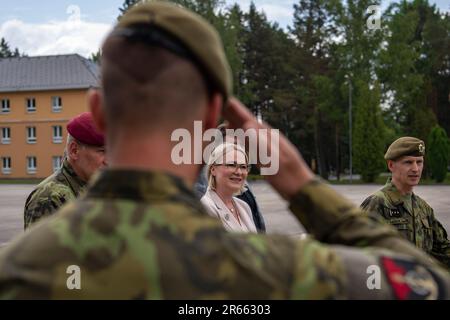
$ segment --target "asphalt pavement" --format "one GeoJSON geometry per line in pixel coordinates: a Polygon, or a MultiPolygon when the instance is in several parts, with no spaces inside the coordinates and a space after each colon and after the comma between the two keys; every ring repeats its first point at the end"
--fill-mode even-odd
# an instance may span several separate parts
{"type": "MultiPolygon", "coordinates": [[[[290,213],[287,203],[274,191],[270,185],[263,181],[251,183],[251,187],[256,197],[259,205],[265,219],[268,233],[274,233],[285,234],[297,237],[306,231],[294,216],[290,213]]],[[[33,189],[35,185],[14,185],[0,184],[0,246],[5,244],[13,238],[23,232],[23,206],[27,196],[33,189]]],[[[436,217],[440,220],[448,232],[450,231],[450,186],[419,186],[415,188],[415,193],[420,196],[432,206],[435,212],[436,217]]],[[[333,185],[332,187],[358,205],[369,195],[381,187],[380,185],[333,185]]]]}

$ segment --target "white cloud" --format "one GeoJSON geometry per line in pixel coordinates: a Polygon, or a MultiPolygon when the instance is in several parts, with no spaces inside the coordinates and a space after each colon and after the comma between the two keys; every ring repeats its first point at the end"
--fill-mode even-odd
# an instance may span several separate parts
{"type": "Polygon", "coordinates": [[[16,48],[30,56],[79,53],[78,54],[87,57],[92,53],[97,51],[112,26],[107,24],[87,22],[78,19],[69,19],[66,21],[53,21],[42,24],[30,24],[17,19],[13,19],[5,22],[0,26],[0,37],[4,37],[9,43],[11,48],[16,48]]]}
{"type": "Polygon", "coordinates": [[[289,7],[278,5],[268,4],[265,4],[261,5],[262,10],[266,13],[267,17],[270,21],[287,22],[291,20],[292,18],[293,13],[293,9],[289,7]]]}
{"type": "Polygon", "coordinates": [[[257,11],[264,11],[269,21],[274,22],[278,22],[281,27],[286,28],[287,25],[291,24],[294,10],[292,5],[297,2],[294,0],[280,0],[276,1],[272,0],[242,0],[239,1],[235,0],[226,0],[227,5],[231,6],[233,4],[237,2],[242,10],[245,12],[248,12],[251,2],[254,1],[257,11]]]}

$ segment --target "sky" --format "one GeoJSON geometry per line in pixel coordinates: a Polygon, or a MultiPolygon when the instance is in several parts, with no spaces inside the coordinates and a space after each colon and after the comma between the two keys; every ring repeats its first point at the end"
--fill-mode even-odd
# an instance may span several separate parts
{"type": "MultiPolygon", "coordinates": [[[[20,0],[0,0],[0,38],[4,37],[13,49],[16,48],[30,56],[78,53],[83,56],[88,57],[98,50],[103,40],[114,24],[124,1],[120,0],[20,0]]],[[[278,22],[281,27],[285,28],[292,23],[293,4],[299,2],[296,0],[253,0],[257,8],[265,12],[269,20],[278,22]]],[[[428,0],[443,11],[450,11],[450,0],[428,0]]],[[[237,2],[243,10],[247,10],[252,0],[226,0],[227,5],[237,2]]],[[[390,1],[385,0],[382,7],[385,7],[390,1]]]]}

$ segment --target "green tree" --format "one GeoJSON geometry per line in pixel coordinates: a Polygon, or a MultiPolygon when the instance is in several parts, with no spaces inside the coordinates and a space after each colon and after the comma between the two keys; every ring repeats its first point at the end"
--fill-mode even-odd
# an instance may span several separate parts
{"type": "Polygon", "coordinates": [[[271,24],[268,20],[264,12],[259,12],[253,2],[250,6],[249,11],[245,16],[245,21],[243,51],[243,66],[241,92],[245,92],[244,101],[251,109],[254,113],[277,126],[278,125],[272,122],[280,119],[273,117],[277,112],[276,109],[280,107],[275,105],[274,94],[279,92],[279,97],[278,101],[281,102],[282,96],[281,90],[288,91],[293,88],[290,84],[292,73],[286,68],[289,64],[289,48],[292,44],[292,40],[279,28],[277,24],[271,24]]]}
{"type": "Polygon", "coordinates": [[[402,134],[426,137],[433,126],[441,122],[446,129],[450,131],[450,116],[448,112],[448,84],[450,80],[450,15],[439,12],[435,5],[430,5],[428,0],[421,0],[407,1],[403,0],[390,6],[384,14],[386,40],[386,44],[380,53],[379,77],[384,86],[383,96],[388,103],[393,116],[401,126],[402,134]]]}
{"type": "MultiPolygon", "coordinates": [[[[298,113],[295,126],[303,128],[300,139],[304,155],[306,159],[317,164],[317,171],[323,178],[328,178],[328,172],[335,157],[333,153],[334,148],[324,147],[334,145],[334,140],[337,118],[331,105],[336,106],[334,96],[329,96],[335,89],[332,80],[335,72],[331,67],[330,46],[331,40],[336,34],[332,15],[329,9],[330,1],[318,0],[300,0],[294,7],[294,14],[293,27],[288,29],[295,40],[295,49],[292,62],[292,67],[295,71],[295,98],[299,104],[299,109],[303,111],[298,113]]],[[[335,167],[340,166],[336,162],[335,167]]]]}
{"type": "Polygon", "coordinates": [[[21,57],[19,56],[24,55],[19,52],[18,48],[15,48],[13,51],[10,47],[6,40],[7,39],[1,38],[0,43],[0,58],[21,57]]]}
{"type": "MultiPolygon", "coordinates": [[[[379,53],[383,38],[382,30],[370,30],[367,25],[370,13],[366,9],[371,5],[380,5],[380,1],[358,0],[348,0],[345,5],[340,1],[329,1],[329,8],[336,33],[334,31],[330,54],[333,68],[337,70],[333,80],[340,88],[336,91],[336,104],[341,106],[341,112],[345,117],[338,118],[342,127],[346,127],[342,121],[348,122],[349,116],[346,109],[342,109],[344,105],[349,105],[349,81],[352,86],[351,98],[353,102],[352,107],[352,152],[353,162],[356,172],[360,173],[365,181],[373,181],[382,169],[382,155],[385,145],[386,130],[380,106],[381,102],[380,91],[381,85],[376,73],[379,62],[379,53]]],[[[346,136],[349,142],[350,137],[346,136]]]]}
{"type": "Polygon", "coordinates": [[[354,164],[356,171],[360,173],[363,181],[368,182],[373,182],[377,177],[384,167],[383,155],[385,138],[384,125],[381,115],[381,111],[379,107],[380,101],[380,89],[377,83],[374,89],[370,89],[368,84],[360,80],[355,83],[356,92],[355,101],[355,118],[353,154],[354,154],[354,164]]]}
{"type": "Polygon", "coordinates": [[[93,53],[91,53],[91,57],[90,55],[89,59],[90,60],[100,65],[101,63],[101,50],[100,48],[97,52],[93,53]]]}
{"type": "Polygon", "coordinates": [[[436,180],[436,182],[442,182],[446,177],[447,171],[447,167],[449,163],[450,151],[450,145],[448,137],[444,129],[437,125],[438,126],[433,127],[430,133],[428,138],[427,155],[427,166],[431,174],[432,178],[436,180]]]}

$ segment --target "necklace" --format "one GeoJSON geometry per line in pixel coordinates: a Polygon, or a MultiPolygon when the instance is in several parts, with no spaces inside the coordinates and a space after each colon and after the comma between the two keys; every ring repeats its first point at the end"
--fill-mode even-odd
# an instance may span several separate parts
{"type": "Polygon", "coordinates": [[[239,211],[235,205],[235,204],[232,198],[231,201],[231,207],[228,205],[226,203],[222,197],[216,192],[216,193],[222,201],[226,206],[228,209],[237,220],[240,226],[241,225],[242,227],[241,218],[240,220],[240,215],[239,211]]]}
{"type": "Polygon", "coordinates": [[[232,200],[231,199],[232,205],[232,207],[231,208],[227,206],[228,208],[236,218],[237,219],[239,224],[242,225],[241,222],[239,211],[235,205],[234,201],[232,200]]]}

